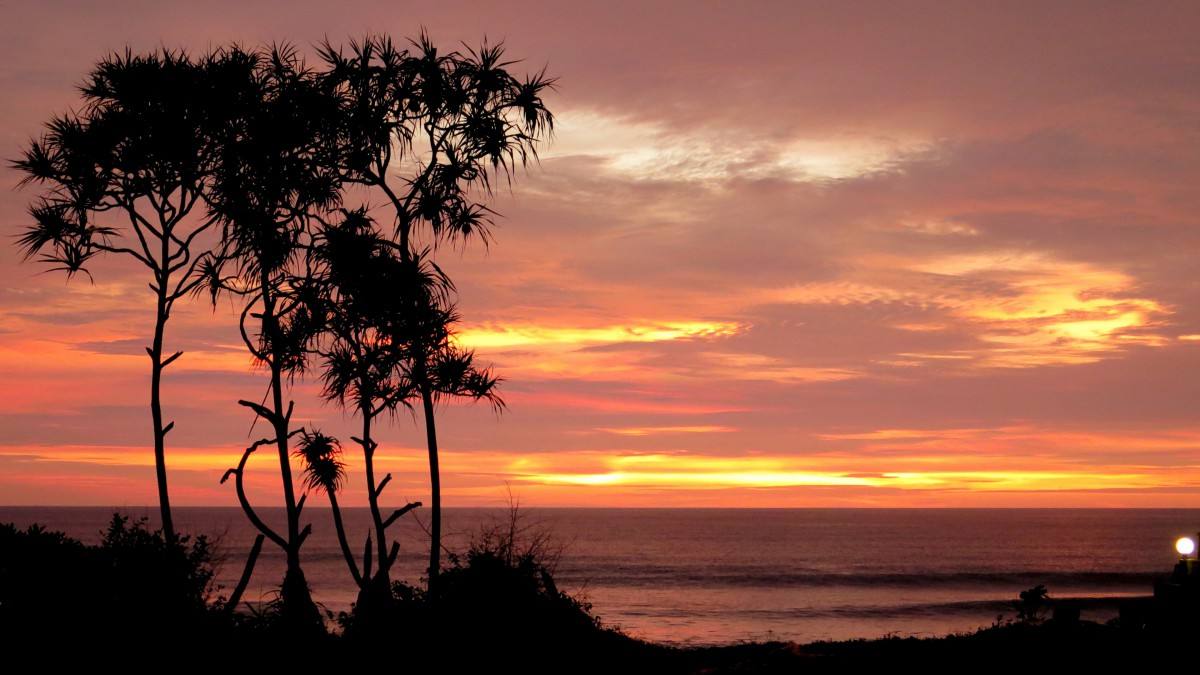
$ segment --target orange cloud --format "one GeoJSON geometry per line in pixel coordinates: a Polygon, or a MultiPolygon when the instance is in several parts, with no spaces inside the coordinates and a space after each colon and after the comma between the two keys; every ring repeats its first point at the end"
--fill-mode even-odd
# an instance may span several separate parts
{"type": "Polygon", "coordinates": [[[894,327],[915,333],[934,333],[956,327],[974,336],[983,346],[946,353],[897,352],[896,358],[878,360],[886,365],[917,365],[928,360],[961,360],[973,368],[1024,368],[1052,365],[1091,363],[1114,356],[1133,345],[1161,347],[1170,341],[1150,331],[1162,328],[1172,310],[1161,302],[1137,295],[1136,279],[1120,271],[1038,254],[999,251],[914,260],[890,256],[866,256],[859,259],[862,279],[806,284],[769,292],[763,297],[785,303],[848,306],[884,303],[945,312],[948,321],[932,323],[900,322],[894,327]]]}
{"type": "Polygon", "coordinates": [[[921,457],[900,457],[866,463],[876,471],[864,471],[864,462],[854,458],[824,455],[814,458],[792,457],[715,457],[711,456],[650,454],[615,456],[599,459],[600,467],[591,471],[564,471],[531,459],[511,469],[518,478],[536,483],[620,487],[651,487],[683,490],[746,487],[777,488],[833,487],[886,488],[905,491],[936,490],[941,491],[1032,492],[1066,490],[1133,490],[1194,486],[1200,476],[1200,467],[1195,467],[1180,475],[1175,470],[1121,469],[1101,472],[1063,467],[1009,469],[989,458],[988,467],[936,470],[909,468],[925,463],[921,457]]]}
{"type": "Polygon", "coordinates": [[[458,334],[458,341],[468,348],[495,350],[541,346],[573,348],[602,344],[657,342],[688,339],[701,339],[727,337],[737,333],[743,328],[735,322],[663,321],[599,327],[568,327],[533,325],[506,325],[492,324],[468,327],[458,334]]]}

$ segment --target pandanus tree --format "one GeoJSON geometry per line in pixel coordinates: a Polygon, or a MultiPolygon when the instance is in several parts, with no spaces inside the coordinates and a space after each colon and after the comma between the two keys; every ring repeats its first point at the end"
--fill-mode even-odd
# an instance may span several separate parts
{"type": "MultiPolygon", "coordinates": [[[[387,526],[420,503],[409,504],[384,517],[378,498],[392,475],[375,482],[374,455],[379,443],[373,438],[373,421],[382,414],[393,414],[399,407],[414,408],[417,401],[422,401],[434,459],[436,463],[436,429],[433,416],[434,400],[449,395],[489,401],[498,410],[504,406],[496,391],[497,380],[488,369],[476,368],[473,354],[453,344],[453,324],[457,319],[451,300],[453,284],[424,251],[411,256],[400,255],[397,244],[381,234],[363,210],[350,212],[337,224],[326,227],[313,251],[323,278],[329,311],[326,345],[321,349],[326,397],[359,415],[363,433],[353,439],[362,446],[367,477],[368,499],[378,548],[379,566],[373,578],[366,572],[361,588],[374,590],[369,600],[376,605],[390,597],[388,572],[398,553],[398,541],[387,545],[387,526]]],[[[436,469],[432,474],[435,483],[434,498],[438,498],[436,469]]],[[[369,558],[365,557],[363,566],[369,570],[369,558]]],[[[430,563],[437,569],[437,558],[430,563]]]]}
{"type": "Polygon", "coordinates": [[[362,578],[349,545],[337,495],[345,479],[344,463],[341,459],[342,449],[337,439],[326,435],[317,430],[310,432],[302,430],[295,455],[301,460],[303,484],[308,490],[317,490],[325,492],[329,500],[337,538],[344,558],[356,583],[362,586],[362,578]]]}
{"type": "Polygon", "coordinates": [[[221,149],[208,198],[210,211],[220,224],[225,258],[205,270],[211,292],[232,294],[243,302],[238,324],[247,350],[268,374],[267,392],[261,401],[238,401],[268,423],[273,434],[249,446],[237,467],[225,475],[235,477],[239,501],[251,522],[286,554],[287,568],[280,595],[287,620],[299,623],[320,622],[300,565],[300,549],[312,528],[299,526],[305,498],[296,499],[288,443],[301,429],[292,429],[293,403],[284,399],[291,380],[304,372],[312,342],[323,328],[319,290],[306,266],[314,219],[338,206],[342,188],[324,149],[335,110],[317,79],[293,49],[277,47],[262,53],[230,49],[227,56],[242,66],[226,70],[219,102],[221,126],[214,131],[221,149]],[[286,519],[286,533],[277,533],[257,515],[246,496],[243,484],[246,461],[257,448],[271,445],[277,450],[286,519]]]}
{"type": "MultiPolygon", "coordinates": [[[[419,395],[423,414],[430,471],[431,495],[429,590],[432,597],[437,599],[441,549],[441,495],[439,455],[435,408],[442,401],[457,398],[489,401],[497,413],[505,406],[496,391],[498,380],[489,368],[480,368],[475,365],[474,353],[457,345],[454,329],[459,320],[456,309],[452,303],[424,302],[422,298],[416,298],[407,309],[405,317],[394,326],[391,340],[406,346],[405,374],[419,395]]],[[[410,259],[407,264],[417,264],[420,259],[410,259]]]]}
{"type": "Polygon", "coordinates": [[[161,393],[163,373],[183,352],[165,353],[166,328],[175,306],[202,282],[202,271],[213,259],[202,237],[214,222],[203,214],[202,197],[214,169],[217,147],[208,133],[211,71],[219,66],[217,57],[194,59],[185,53],[166,50],[144,55],[116,54],[100,62],[81,86],[84,104],[79,112],[53,117],[41,138],[31,143],[14,166],[26,174],[23,182],[43,184],[48,191],[29,209],[34,222],[18,240],[27,258],[36,257],[71,276],[86,269],[96,255],[113,254],[133,261],[147,270],[155,307],[153,335],[146,351],[150,359],[150,405],[157,485],[163,532],[168,541],[176,539],[168,491],[165,441],[175,422],[164,422],[161,393]]]}
{"type": "MultiPolygon", "coordinates": [[[[413,262],[418,254],[417,238],[424,235],[433,246],[445,241],[486,240],[494,212],[486,205],[496,179],[510,181],[515,171],[536,156],[537,144],[552,133],[553,117],[541,98],[554,84],[544,71],[519,79],[507,70],[515,63],[504,59],[504,46],[484,44],[481,48],[442,53],[424,33],[407,48],[399,48],[388,37],[370,37],[352,44],[348,53],[327,43],[320,52],[329,68],[323,77],[341,101],[339,166],[345,181],[380,192],[394,212],[394,237],[401,260],[413,262]]],[[[441,533],[441,501],[434,403],[443,394],[434,388],[438,372],[447,375],[468,360],[464,351],[437,352],[438,348],[454,349],[451,339],[431,338],[438,328],[406,347],[425,417],[431,485],[430,589],[434,588],[440,567],[441,533]]],[[[441,319],[453,319],[454,311],[443,305],[441,319]]],[[[411,339],[420,334],[398,335],[398,339],[411,339]]]]}
{"type": "Polygon", "coordinates": [[[325,331],[315,351],[321,356],[324,396],[360,418],[361,434],[352,438],[363,452],[367,496],[373,531],[367,535],[361,573],[352,558],[346,558],[352,575],[360,588],[358,609],[367,613],[391,600],[390,570],[399,552],[399,541],[389,541],[386,530],[402,516],[421,504],[411,502],[385,516],[380,498],[392,475],[377,479],[374,457],[379,445],[374,436],[374,423],[379,416],[394,414],[398,407],[407,406],[416,393],[403,371],[404,348],[388,339],[385,328],[403,308],[403,299],[415,292],[432,296],[442,293],[448,280],[434,268],[422,266],[419,274],[405,274],[408,268],[396,254],[396,245],[380,234],[364,209],[343,212],[341,220],[326,223],[311,250],[313,266],[324,293],[325,331]],[[372,556],[377,556],[377,567],[372,571],[372,556]],[[372,551],[372,534],[377,552],[372,551]]]}

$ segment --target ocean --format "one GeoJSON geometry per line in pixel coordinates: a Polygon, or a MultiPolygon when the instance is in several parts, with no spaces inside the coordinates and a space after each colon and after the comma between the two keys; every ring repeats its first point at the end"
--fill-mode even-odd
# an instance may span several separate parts
{"type": "MultiPolygon", "coordinates": [[[[1083,617],[1102,620],[1115,616],[1118,598],[1150,594],[1153,576],[1169,572],[1176,558],[1173,541],[1200,528],[1200,510],[774,509],[552,509],[522,508],[523,525],[531,532],[546,532],[561,552],[556,577],[560,587],[590,602],[604,622],[646,639],[679,644],[715,644],[770,639],[801,641],[878,637],[889,634],[926,636],[973,630],[1014,614],[1010,604],[1021,590],[1044,583],[1053,597],[1083,599],[1083,617]]],[[[304,514],[314,529],[301,555],[316,600],[332,611],[346,609],[356,593],[338,548],[328,510],[311,507],[304,514]]],[[[214,537],[223,558],[217,581],[229,590],[235,584],[255,532],[237,508],[176,508],[177,527],[184,532],[214,537]]],[[[0,507],[0,522],[40,523],[90,542],[96,541],[114,509],[91,507],[0,507]]],[[[428,540],[420,523],[407,517],[393,529],[401,540],[401,552],[393,578],[419,582],[426,562],[428,540]]],[[[443,515],[448,547],[459,550],[484,527],[505,521],[506,510],[450,508],[443,515]]],[[[266,598],[282,577],[283,556],[268,541],[245,599],[266,598]]],[[[370,522],[366,508],[344,511],[353,549],[360,551],[370,522]]],[[[154,519],[155,509],[122,507],[122,513],[154,519]]],[[[261,509],[275,523],[282,522],[281,510],[261,509]]]]}

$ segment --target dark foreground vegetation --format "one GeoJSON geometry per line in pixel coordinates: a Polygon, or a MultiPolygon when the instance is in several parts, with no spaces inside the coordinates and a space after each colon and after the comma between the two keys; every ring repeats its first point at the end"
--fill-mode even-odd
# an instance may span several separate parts
{"type": "Polygon", "coordinates": [[[98,545],[85,545],[58,532],[0,524],[0,638],[9,654],[50,654],[57,662],[130,663],[165,654],[174,662],[193,657],[214,667],[237,657],[239,664],[298,664],[308,668],[358,664],[398,666],[409,672],[758,673],[845,672],[862,667],[1031,671],[1101,669],[1186,656],[1195,626],[1181,611],[1167,622],[1133,609],[1107,625],[1083,621],[1069,609],[1052,613],[1043,593],[1031,588],[1014,607],[1018,618],[973,633],[936,638],[896,638],[801,645],[779,642],[679,649],[641,641],[601,624],[588,605],[557,589],[552,577],[554,555],[543,539],[518,537],[516,528],[497,527],[480,533],[464,553],[448,557],[434,603],[425,589],[394,581],[384,602],[357,603],[348,613],[328,614],[324,628],[303,627],[287,620],[278,604],[230,606],[228,590],[214,586],[215,559],[210,543],[204,537],[167,539],[141,522],[115,516],[98,545]]]}
{"type": "Polygon", "coordinates": [[[90,264],[100,257],[117,257],[145,269],[157,311],[145,351],[150,358],[150,415],[163,542],[178,543],[170,505],[166,459],[167,435],[174,429],[161,398],[166,369],[184,355],[169,348],[168,321],[178,304],[200,295],[217,309],[223,299],[233,303],[237,331],[266,388],[233,400],[253,414],[250,430],[266,428],[264,437],[248,441],[220,482],[231,484],[238,504],[260,535],[245,559],[245,579],[264,545],[277,547],[287,559],[275,614],[261,620],[289,623],[289,634],[323,631],[322,614],[311,598],[302,565],[302,548],[312,529],[303,512],[310,496],[325,493],[344,560],[365,613],[394,619],[391,571],[400,543],[388,528],[423,503],[388,506],[391,474],[375,468],[379,429],[405,411],[421,412],[429,470],[429,560],[424,593],[403,608],[440,603],[442,497],[436,411],[452,401],[482,401],[501,412],[500,378],[457,341],[457,288],[436,261],[441,247],[488,243],[496,214],[490,206],[495,187],[508,188],[549,137],[555,119],[543,100],[555,83],[544,71],[516,75],[500,44],[442,50],[424,33],[406,43],[371,34],[346,45],[314,44],[312,64],[297,48],[282,43],[252,49],[234,44],[197,54],[165,48],[145,53],[127,50],[102,57],[83,81],[79,108],[52,117],[12,164],[39,193],[29,207],[29,221],[16,240],[24,256],[74,277],[91,278],[90,264]],[[319,377],[324,398],[355,418],[365,484],[348,486],[340,440],[300,424],[290,388],[299,379],[319,377]],[[285,524],[268,526],[245,490],[248,461],[255,452],[277,456],[285,524]],[[351,488],[363,491],[373,524],[364,540],[351,542],[342,525],[339,501],[351,488]]]}

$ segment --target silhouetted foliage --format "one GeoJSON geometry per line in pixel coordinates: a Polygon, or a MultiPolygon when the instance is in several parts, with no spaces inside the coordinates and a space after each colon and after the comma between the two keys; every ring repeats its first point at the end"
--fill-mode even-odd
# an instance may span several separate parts
{"type": "Polygon", "coordinates": [[[341,615],[342,634],[309,633],[298,635],[279,596],[232,616],[213,585],[212,549],[204,538],[168,540],[139,522],[116,516],[98,545],[92,546],[37,526],[21,529],[0,523],[0,642],[9,647],[10,662],[23,655],[50,659],[58,666],[85,659],[89,666],[139,664],[161,651],[170,661],[210,654],[212,662],[273,667],[400,667],[413,672],[636,673],[740,673],[851,672],[867,667],[936,669],[955,668],[1044,670],[1056,666],[1070,672],[1099,665],[1102,673],[1123,666],[1144,669],[1187,652],[1195,625],[1194,617],[1185,625],[1151,623],[1131,629],[1117,620],[1104,625],[1083,621],[1011,622],[969,633],[936,638],[895,637],[802,645],[780,642],[748,643],[709,647],[675,648],[640,641],[603,626],[588,605],[559,590],[552,576],[558,551],[536,525],[527,525],[514,510],[509,518],[481,531],[464,553],[449,556],[436,604],[422,587],[393,583],[394,602],[385,616],[375,616],[364,626],[356,612],[341,615]]]}
{"type": "MultiPolygon", "coordinates": [[[[494,212],[485,204],[497,179],[511,181],[514,171],[536,156],[538,143],[552,133],[554,118],[541,97],[555,84],[543,71],[520,80],[507,70],[516,63],[504,60],[504,46],[484,42],[479,48],[441,52],[424,32],[403,49],[386,36],[368,36],[345,51],[326,42],[320,52],[329,69],[323,76],[340,101],[339,164],[345,180],[379,190],[393,209],[395,238],[401,259],[418,264],[423,255],[414,240],[418,230],[426,230],[433,246],[443,241],[487,240],[494,212]]],[[[456,349],[449,337],[456,318],[452,305],[428,302],[395,338],[408,341],[409,372],[424,410],[431,483],[431,507],[429,585],[435,587],[441,564],[441,489],[434,407],[437,400],[451,395],[493,399],[496,381],[487,371],[474,369],[471,353],[456,349]]]]}
{"type": "Polygon", "coordinates": [[[1013,602],[1013,607],[1017,613],[1017,621],[1034,624],[1042,621],[1049,610],[1050,605],[1048,591],[1044,585],[1037,586],[1021,591],[1018,600],[1013,602]]]}
{"type": "Polygon", "coordinates": [[[208,198],[212,215],[220,224],[230,275],[224,277],[223,266],[213,266],[207,279],[215,298],[221,291],[241,298],[243,305],[239,323],[243,340],[252,356],[269,371],[268,391],[262,402],[238,401],[270,424],[273,436],[249,446],[238,468],[225,475],[236,473],[240,501],[249,518],[265,536],[284,550],[288,566],[280,593],[285,613],[300,626],[321,624],[301,568],[299,552],[311,528],[299,526],[305,498],[296,499],[289,459],[289,441],[298,431],[291,428],[293,402],[284,403],[285,382],[304,372],[311,343],[323,328],[320,314],[312,309],[319,301],[305,265],[313,220],[341,203],[340,180],[324,149],[337,111],[315,75],[292,48],[276,46],[268,50],[248,52],[232,47],[222,54],[234,66],[222,72],[220,114],[211,132],[221,148],[208,198]],[[277,448],[287,523],[286,536],[273,532],[254,513],[241,487],[246,457],[260,446],[274,444],[277,448]]]}
{"type": "Polygon", "coordinates": [[[304,484],[307,489],[323,491],[328,496],[340,548],[356,585],[363,587],[363,577],[357,566],[349,546],[337,494],[345,478],[344,463],[341,459],[342,448],[337,439],[317,431],[302,431],[296,452],[297,457],[302,461],[304,484]]]}
{"type": "Polygon", "coordinates": [[[502,670],[518,666],[525,672],[603,672],[618,663],[629,662],[630,654],[642,652],[644,645],[602,625],[592,613],[590,605],[557,588],[552,575],[560,553],[543,529],[527,522],[514,506],[507,518],[480,529],[465,552],[448,554],[449,565],[442,570],[436,602],[425,588],[400,582],[392,584],[393,601],[386,615],[372,614],[365,623],[358,607],[338,617],[348,646],[370,645],[387,636],[404,635],[423,648],[410,656],[409,664],[419,669],[434,668],[455,672],[502,670]]]}
{"type": "Polygon", "coordinates": [[[35,525],[20,531],[10,524],[0,524],[0,633],[17,645],[23,639],[42,641],[50,630],[59,639],[98,643],[126,636],[164,645],[190,641],[189,633],[218,634],[229,627],[213,584],[214,566],[212,550],[206,537],[167,539],[161,531],[150,531],[145,524],[115,514],[99,545],[87,546],[58,532],[50,532],[35,525]]]}
{"type": "MultiPolygon", "coordinates": [[[[361,435],[353,438],[363,449],[367,478],[367,494],[374,526],[378,565],[376,573],[363,575],[363,585],[385,595],[390,583],[389,570],[398,551],[398,541],[389,543],[386,531],[400,510],[385,518],[378,499],[391,475],[376,482],[373,458],[378,445],[373,436],[373,421],[381,415],[391,416],[400,407],[412,408],[414,400],[432,402],[423,408],[431,417],[433,402],[446,396],[488,400],[499,410],[503,404],[496,392],[497,379],[488,370],[475,367],[474,354],[453,344],[453,325],[458,319],[451,298],[454,286],[424,250],[406,257],[391,240],[384,237],[362,210],[345,213],[340,221],[326,225],[312,250],[318,277],[324,285],[327,330],[318,349],[322,359],[325,397],[358,414],[363,426],[361,435]]],[[[429,435],[429,444],[436,449],[436,435],[429,435]]],[[[436,487],[438,473],[434,471],[431,476],[436,487]]],[[[433,422],[427,418],[427,429],[433,430],[433,422]]],[[[430,456],[436,468],[436,453],[430,456]]]]}
{"type": "Polygon", "coordinates": [[[349,52],[325,42],[320,53],[329,68],[325,76],[340,97],[344,113],[341,117],[342,165],[346,180],[379,189],[394,208],[397,237],[403,251],[414,250],[411,241],[415,229],[425,226],[436,241],[478,237],[486,241],[492,212],[484,202],[497,178],[509,180],[515,170],[537,156],[537,144],[553,131],[554,118],[541,97],[555,85],[544,71],[519,79],[507,70],[517,62],[504,60],[504,45],[484,42],[479,48],[442,52],[424,32],[406,48],[399,47],[387,36],[369,36],[350,45],[349,52]]]}
{"type": "MultiPolygon", "coordinates": [[[[392,475],[376,479],[374,457],[378,444],[373,435],[375,419],[382,415],[393,416],[398,407],[408,407],[418,392],[406,366],[410,358],[409,343],[397,338],[403,325],[413,317],[413,308],[433,302],[447,294],[450,283],[437,267],[422,260],[407,261],[398,255],[396,244],[381,236],[364,210],[344,211],[340,220],[327,221],[311,250],[311,265],[322,292],[325,329],[315,349],[321,358],[325,398],[358,415],[363,431],[352,438],[363,450],[367,495],[374,535],[367,534],[361,571],[343,543],[343,551],[352,575],[360,588],[358,602],[365,617],[368,607],[390,604],[390,570],[399,552],[399,541],[388,541],[387,528],[421,503],[410,503],[385,517],[379,500],[392,475]]],[[[341,520],[335,508],[335,521],[341,520]]]]}
{"type": "Polygon", "coordinates": [[[165,467],[165,438],[175,423],[164,423],[160,395],[162,371],[182,354],[164,355],[165,326],[177,302],[202,284],[202,272],[215,258],[200,239],[214,222],[197,211],[215,167],[218,148],[206,131],[211,124],[212,69],[216,68],[216,57],[194,59],[185,53],[165,49],[147,54],[113,54],[97,64],[80,88],[84,104],[79,112],[53,117],[40,139],[33,141],[13,166],[26,174],[23,182],[43,185],[47,190],[29,210],[34,222],[17,241],[26,255],[69,274],[88,273],[87,264],[100,253],[131,257],[151,272],[150,288],[157,302],[152,343],[145,348],[151,359],[151,416],[162,525],[169,539],[174,534],[165,467]]]}
{"type": "Polygon", "coordinates": [[[511,75],[499,44],[441,53],[424,33],[403,50],[381,36],[352,44],[349,56],[327,44],[319,51],[325,70],[314,70],[288,45],[249,50],[233,45],[197,59],[170,51],[117,56],[101,63],[83,89],[88,105],[81,114],[58,117],[16,165],[50,190],[31,211],[35,224],[20,241],[25,250],[73,276],[100,252],[128,254],[153,270],[158,309],[152,356],[152,405],[163,517],[168,541],[174,538],[166,488],[162,441],[173,425],[162,423],[158,394],[161,371],[180,355],[162,358],[162,331],[176,299],[206,290],[215,304],[222,294],[240,302],[239,331],[249,354],[270,375],[263,399],[238,401],[270,425],[271,433],[249,445],[221,482],[233,478],[239,505],[260,533],[233,597],[236,606],[264,540],[280,547],[288,568],[276,602],[257,614],[258,625],[284,626],[292,632],[324,632],[301,567],[300,549],[312,529],[300,525],[307,492],[297,497],[290,463],[294,454],[303,462],[305,488],[327,493],[345,558],[361,589],[362,617],[373,596],[392,602],[389,573],[399,548],[385,530],[418,502],[385,514],[378,499],[392,476],[375,479],[373,419],[422,404],[432,490],[429,603],[440,596],[433,588],[441,570],[441,506],[435,405],[451,397],[488,401],[499,411],[498,379],[453,338],[458,318],[453,285],[431,257],[441,241],[487,240],[493,212],[486,206],[495,183],[536,157],[536,144],[550,134],[554,122],[541,97],[554,84],[543,72],[521,80],[511,75]],[[364,433],[354,439],[364,450],[375,541],[368,535],[361,571],[349,550],[336,501],[343,482],[337,439],[292,424],[294,406],[285,396],[293,380],[304,375],[314,354],[321,356],[326,396],[360,415],[364,433]],[[247,461],[263,445],[277,448],[287,530],[277,532],[259,517],[245,490],[247,461]],[[378,190],[392,207],[394,222],[390,234],[379,231],[365,209],[342,209],[346,186],[378,190]],[[126,215],[137,243],[122,244],[118,229],[95,218],[109,211],[126,215]],[[196,254],[190,249],[211,229],[219,235],[212,251],[196,254]],[[415,244],[423,232],[431,238],[425,248],[415,244]]]}

